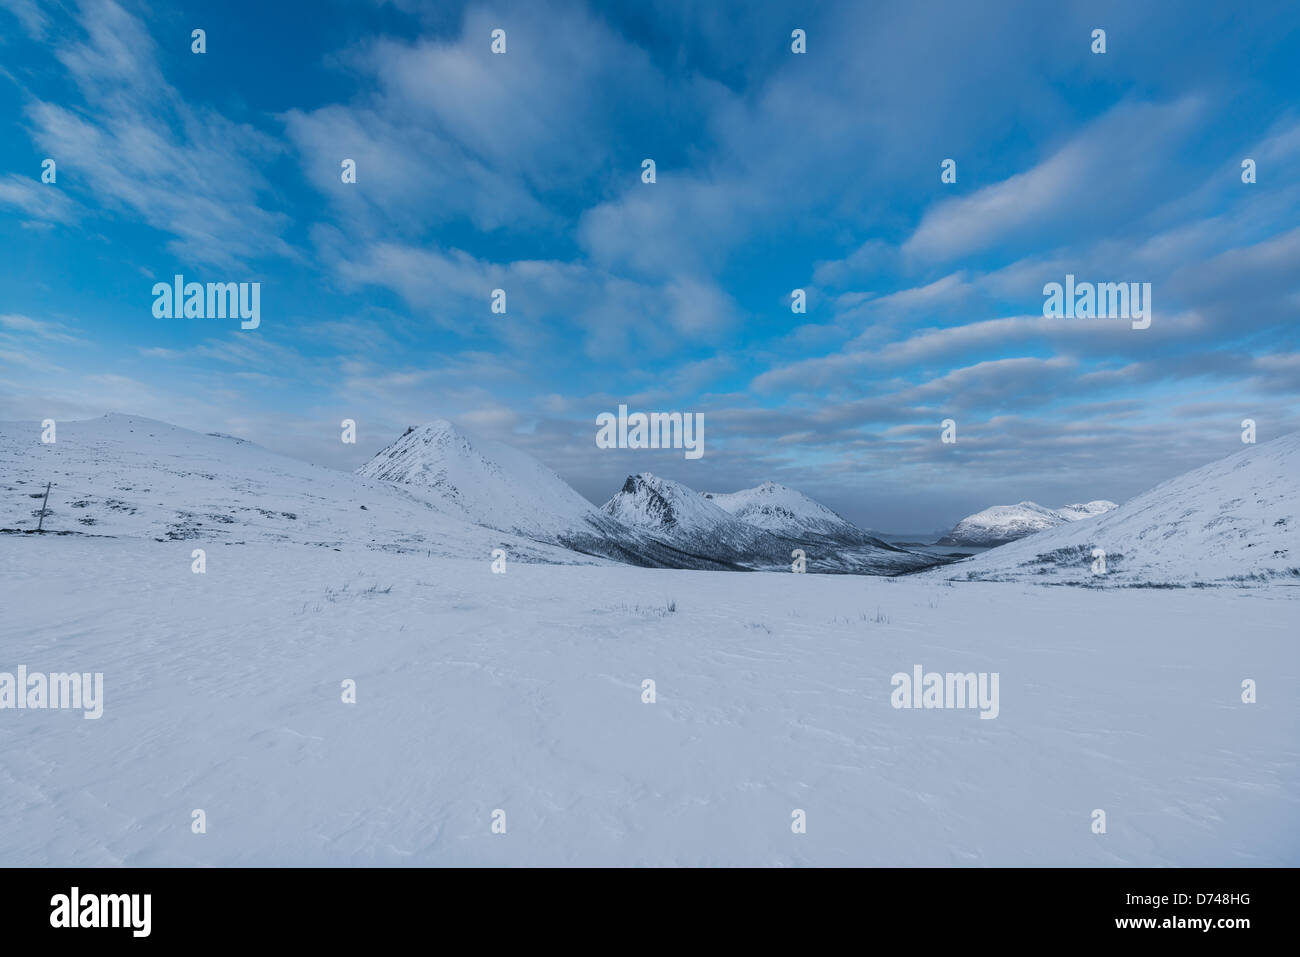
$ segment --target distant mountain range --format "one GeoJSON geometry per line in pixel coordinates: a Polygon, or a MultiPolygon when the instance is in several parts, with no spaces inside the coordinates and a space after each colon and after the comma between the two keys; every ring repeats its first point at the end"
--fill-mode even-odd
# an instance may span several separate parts
{"type": "Polygon", "coordinates": [[[363,477],[395,483],[465,521],[618,561],[654,567],[736,569],[789,568],[795,548],[805,551],[809,571],[891,574],[931,567],[940,559],[891,545],[873,537],[803,494],[771,482],[732,494],[700,493],[680,483],[647,472],[629,476],[624,485],[602,508],[596,508],[544,465],[519,450],[496,441],[470,436],[443,419],[410,429],[357,471],[363,477]]]}
{"type": "Polygon", "coordinates": [[[950,559],[888,544],[795,490],[770,482],[743,491],[700,493],[672,480],[644,472],[632,475],[604,506],[596,507],[535,459],[505,444],[468,436],[443,420],[412,428],[354,473],[314,466],[230,436],[198,433],[137,416],[110,414],[99,419],[59,423],[57,443],[42,444],[34,423],[0,423],[0,534],[31,535],[40,521],[46,482],[53,483],[43,525],[48,534],[212,544],[270,543],[467,557],[504,547],[513,561],[577,564],[617,562],[651,567],[788,571],[795,548],[805,551],[808,571],[892,575],[918,571],[947,578],[1142,585],[1300,580],[1300,432],[1251,448],[1175,478],[1119,506],[1100,501],[1048,510],[1032,503],[994,508],[962,521],[948,537],[953,543],[994,543],[1026,535],[956,564],[933,567],[950,559]],[[1094,574],[1097,550],[1104,551],[1105,575],[1094,574]]]}
{"type": "Polygon", "coordinates": [[[1005,544],[1045,530],[1102,514],[1117,507],[1116,503],[1104,500],[1096,500],[1083,504],[1066,505],[1058,509],[1051,509],[1029,501],[1007,506],[994,506],[964,518],[954,526],[952,530],[938,541],[937,545],[992,547],[1005,544]]]}
{"type": "Polygon", "coordinates": [[[45,445],[29,423],[0,423],[0,533],[35,532],[45,482],[54,482],[43,530],[58,535],[149,537],[161,541],[298,543],[341,550],[359,548],[447,555],[484,554],[500,546],[517,560],[570,563],[615,562],[651,567],[731,570],[790,569],[794,549],[804,550],[808,571],[893,575],[928,567],[944,560],[879,541],[800,493],[772,483],[728,495],[704,496],[676,482],[647,473],[631,476],[609,503],[599,509],[536,459],[506,444],[468,435],[442,419],[411,428],[354,473],[314,466],[227,435],[198,433],[139,416],[110,414],[98,419],[60,423],[57,442],[45,445]]]}

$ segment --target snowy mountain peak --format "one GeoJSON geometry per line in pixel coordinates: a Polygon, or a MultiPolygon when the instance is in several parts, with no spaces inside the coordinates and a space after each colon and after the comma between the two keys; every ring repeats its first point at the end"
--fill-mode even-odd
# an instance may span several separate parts
{"type": "Polygon", "coordinates": [[[654,529],[672,529],[680,531],[706,529],[733,521],[727,513],[687,486],[647,472],[629,475],[620,491],[603,506],[603,511],[615,518],[630,525],[654,529]]]}
{"type": "Polygon", "coordinates": [[[460,432],[447,419],[436,419],[420,425],[409,426],[396,443],[389,447],[390,449],[401,443],[412,446],[419,444],[444,446],[450,443],[467,447],[473,444],[467,436],[460,432]]]}
{"type": "Polygon", "coordinates": [[[580,524],[596,509],[547,467],[530,456],[504,444],[465,433],[443,418],[410,429],[356,471],[363,477],[406,485],[444,510],[475,524],[549,539],[580,524]]]}
{"type": "Polygon", "coordinates": [[[756,487],[731,493],[702,493],[705,497],[736,518],[747,523],[774,533],[801,539],[831,539],[856,543],[868,540],[867,534],[833,511],[800,492],[771,481],[766,481],[756,487]]]}
{"type": "Polygon", "coordinates": [[[1066,505],[1057,510],[1062,515],[1071,520],[1079,520],[1101,514],[1114,509],[1118,507],[1117,503],[1106,500],[1095,500],[1087,503],[1066,505]]]}
{"type": "Polygon", "coordinates": [[[1046,529],[1097,516],[1117,507],[1115,503],[1104,500],[1095,500],[1085,504],[1064,506],[1060,509],[1051,509],[1030,501],[1023,501],[1015,505],[991,507],[962,519],[938,544],[989,547],[1005,544],[1046,529]]]}

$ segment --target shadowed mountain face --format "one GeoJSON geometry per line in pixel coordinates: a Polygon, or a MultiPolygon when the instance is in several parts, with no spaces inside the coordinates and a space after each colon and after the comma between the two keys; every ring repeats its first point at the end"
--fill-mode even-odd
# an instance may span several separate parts
{"type": "Polygon", "coordinates": [[[698,493],[682,484],[647,472],[628,477],[621,490],[602,507],[604,512],[624,524],[642,530],[683,550],[717,556],[746,567],[789,568],[796,549],[804,552],[810,571],[876,574],[894,574],[932,566],[940,560],[889,545],[870,536],[804,495],[772,483],[732,494],[698,493]]]}
{"type": "Polygon", "coordinates": [[[738,520],[687,486],[649,473],[629,476],[620,491],[603,506],[604,512],[624,525],[639,529],[676,547],[696,553],[717,556],[738,565],[763,566],[789,564],[789,550],[784,541],[757,527],[738,520]]]}

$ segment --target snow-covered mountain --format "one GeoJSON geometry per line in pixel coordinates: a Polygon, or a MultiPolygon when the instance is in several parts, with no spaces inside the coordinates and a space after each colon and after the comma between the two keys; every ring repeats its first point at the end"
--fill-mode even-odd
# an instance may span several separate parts
{"type": "Polygon", "coordinates": [[[645,472],[628,477],[623,487],[601,508],[605,513],[622,523],[640,529],[685,551],[721,557],[737,564],[788,564],[788,550],[783,542],[761,529],[737,519],[699,493],[677,482],[645,472]]]}
{"type": "Polygon", "coordinates": [[[1100,585],[1176,585],[1287,580],[1300,584],[1300,432],[1249,448],[1168,481],[1103,514],[1047,530],[943,569],[943,577],[988,580],[1064,581],[1100,585]],[[1105,574],[1094,574],[1094,549],[1105,551],[1105,574]]]}
{"type": "Polygon", "coordinates": [[[594,506],[541,462],[506,444],[464,432],[443,419],[410,429],[357,471],[366,478],[394,485],[463,521],[617,561],[646,566],[699,569],[746,569],[789,568],[793,547],[811,548],[808,570],[887,574],[931,566],[936,559],[879,543],[804,496],[801,512],[817,517],[826,532],[825,514],[843,524],[839,537],[783,536],[733,516],[709,499],[682,484],[646,473],[630,477],[622,490],[601,509],[594,506]]]}
{"type": "Polygon", "coordinates": [[[358,474],[379,481],[394,483],[464,521],[591,554],[640,565],[679,568],[726,568],[732,565],[731,557],[719,558],[704,552],[687,554],[635,527],[630,527],[602,512],[543,464],[527,454],[504,443],[463,432],[445,420],[437,420],[408,430],[357,470],[358,474]]]}
{"type": "Polygon", "coordinates": [[[1095,500],[1087,503],[1066,505],[1056,510],[1060,514],[1071,521],[1075,521],[1093,517],[1118,507],[1117,503],[1106,500],[1095,500]]]}
{"type": "Polygon", "coordinates": [[[1103,500],[1096,500],[1085,504],[1066,505],[1059,509],[1051,509],[1029,501],[1007,506],[994,506],[964,518],[935,544],[944,545],[990,547],[1002,545],[1048,529],[1099,515],[1117,507],[1115,503],[1103,500]]]}
{"type": "Polygon", "coordinates": [[[858,544],[884,544],[833,511],[800,492],[768,480],[755,488],[729,493],[703,492],[703,496],[739,520],[772,533],[802,540],[858,544]]]}
{"type": "Polygon", "coordinates": [[[438,503],[441,509],[473,523],[538,538],[553,538],[581,524],[598,510],[541,462],[505,444],[478,437],[471,438],[443,419],[411,428],[356,471],[367,478],[409,486],[438,503]]]}
{"type": "Polygon", "coordinates": [[[650,473],[629,476],[622,489],[601,508],[609,515],[687,552],[714,555],[750,568],[789,568],[793,551],[800,548],[805,553],[810,571],[892,574],[929,567],[940,559],[892,546],[871,537],[804,495],[772,483],[733,494],[699,493],[682,484],[650,473]]]}

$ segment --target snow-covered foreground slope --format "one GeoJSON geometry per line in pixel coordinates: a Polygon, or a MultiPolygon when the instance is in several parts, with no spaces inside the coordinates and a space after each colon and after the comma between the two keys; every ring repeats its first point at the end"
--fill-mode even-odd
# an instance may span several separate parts
{"type": "Polygon", "coordinates": [[[57,534],[140,537],[162,541],[191,541],[195,547],[250,542],[283,542],[349,550],[383,549],[460,556],[489,555],[493,548],[503,547],[520,560],[587,562],[596,560],[556,546],[470,524],[455,512],[397,486],[298,461],[234,437],[202,434],[143,417],[113,414],[97,419],[59,423],[56,442],[42,445],[36,423],[0,423],[0,530],[26,532],[36,529],[46,482],[53,482],[44,529],[57,534]]]}
{"type": "Polygon", "coordinates": [[[1096,500],[1088,503],[1067,505],[1059,509],[1051,509],[1029,501],[1009,506],[993,506],[962,519],[951,531],[936,543],[940,545],[994,547],[1018,540],[1041,531],[1099,515],[1116,508],[1116,503],[1104,500],[1096,500]]]}
{"type": "Polygon", "coordinates": [[[1300,865],[1300,647],[1294,639],[1300,589],[1088,590],[935,580],[513,564],[500,576],[483,561],[259,543],[211,550],[206,575],[190,573],[190,542],[0,535],[0,671],[103,671],[105,710],[99,721],[60,711],[0,710],[0,863],[7,865],[462,864],[1300,865]],[[895,710],[890,703],[892,674],[932,670],[999,673],[999,717],[983,721],[974,710],[895,710]],[[1240,702],[1244,678],[1258,681],[1258,704],[1240,702]],[[1091,833],[1093,809],[1107,812],[1107,834],[1091,833]],[[807,812],[807,834],[791,833],[793,810],[807,812]],[[206,812],[207,834],[191,833],[192,810],[206,812]],[[356,705],[339,700],[343,680],[356,681],[356,705]],[[491,833],[493,810],[506,812],[507,833],[491,833]],[[657,702],[642,703],[643,680],[656,682],[657,702]]]}
{"type": "Polygon", "coordinates": [[[1045,531],[928,574],[973,579],[1067,582],[1095,585],[1176,585],[1278,581],[1300,586],[1300,432],[1246,449],[1166,482],[1099,516],[1045,531]],[[1104,551],[1104,574],[1094,573],[1095,549],[1104,551]]]}

